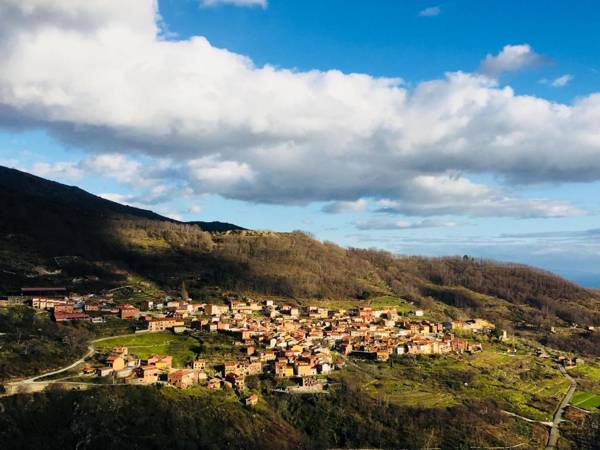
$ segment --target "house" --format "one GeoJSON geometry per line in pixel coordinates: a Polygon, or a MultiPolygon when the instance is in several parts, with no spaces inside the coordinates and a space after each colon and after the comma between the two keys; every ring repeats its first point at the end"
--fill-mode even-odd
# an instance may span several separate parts
{"type": "Polygon", "coordinates": [[[140,311],[139,309],[130,304],[125,304],[118,307],[119,311],[119,315],[121,319],[127,319],[134,318],[139,315],[140,311]]]}
{"type": "Polygon", "coordinates": [[[146,319],[147,324],[149,332],[161,332],[166,330],[171,329],[177,326],[183,326],[185,325],[183,321],[177,320],[174,318],[170,318],[164,317],[166,318],[152,318],[146,319]]]}
{"type": "Polygon", "coordinates": [[[80,312],[81,311],[76,311],[75,308],[74,304],[55,304],[54,308],[54,312],[72,313],[76,312],[80,312]]]}
{"type": "Polygon", "coordinates": [[[152,365],[147,365],[145,366],[141,366],[136,369],[136,373],[139,379],[139,382],[143,384],[153,384],[157,382],[159,377],[160,371],[156,366],[152,365]]]}
{"type": "Polygon", "coordinates": [[[114,371],[119,371],[125,368],[126,367],[126,363],[125,359],[122,355],[118,354],[112,354],[107,357],[107,362],[114,371]]]}
{"type": "Polygon", "coordinates": [[[232,386],[238,391],[242,391],[245,387],[245,381],[244,376],[238,375],[233,373],[229,373],[226,377],[226,380],[231,383],[232,386]]]}
{"type": "Polygon", "coordinates": [[[172,356],[168,355],[154,355],[146,361],[146,365],[153,365],[157,368],[161,370],[166,370],[171,369],[172,365],[172,356]]]}
{"type": "Polygon", "coordinates": [[[106,367],[100,367],[96,369],[96,372],[98,376],[102,377],[110,375],[113,371],[113,368],[109,366],[104,366],[106,367]]]}
{"type": "Polygon", "coordinates": [[[218,316],[224,314],[228,312],[229,308],[227,305],[207,304],[205,307],[205,313],[208,315],[214,316],[218,316]]]}
{"type": "Polygon", "coordinates": [[[281,363],[277,362],[275,365],[275,376],[278,377],[284,378],[285,377],[292,377],[294,374],[294,367],[286,362],[281,363]]]}
{"type": "Polygon", "coordinates": [[[79,312],[71,312],[73,313],[65,312],[55,312],[54,315],[54,320],[57,322],[67,321],[80,320],[87,320],[89,319],[89,315],[79,312]]]}
{"type": "Polygon", "coordinates": [[[260,360],[255,359],[250,361],[243,364],[244,373],[247,375],[260,375],[262,372],[262,364],[260,360]]]}
{"type": "Polygon", "coordinates": [[[143,300],[141,304],[141,308],[146,311],[154,309],[154,301],[150,300],[143,300]]]}
{"type": "Polygon", "coordinates": [[[192,386],[197,383],[197,376],[193,370],[187,369],[180,369],[172,372],[168,374],[168,383],[175,387],[180,389],[184,389],[192,386]]]}
{"type": "Polygon", "coordinates": [[[204,359],[196,359],[193,361],[192,368],[195,370],[205,370],[206,366],[206,360],[204,359]]]}
{"type": "Polygon", "coordinates": [[[376,359],[379,361],[388,361],[390,356],[388,351],[386,351],[380,350],[376,352],[377,354],[376,359]]]}
{"type": "Polygon", "coordinates": [[[251,395],[245,399],[245,403],[247,407],[248,406],[253,407],[257,405],[258,401],[258,396],[255,394],[253,394],[251,395]]]}
{"type": "Polygon", "coordinates": [[[213,378],[209,380],[207,384],[207,388],[211,390],[217,390],[221,389],[221,379],[219,378],[213,378]]]}
{"type": "Polygon", "coordinates": [[[295,367],[296,376],[302,377],[315,375],[317,373],[316,372],[315,368],[311,367],[309,363],[307,362],[301,361],[297,361],[295,367]]]}
{"type": "Polygon", "coordinates": [[[86,375],[90,375],[95,373],[97,369],[91,366],[84,366],[81,371],[81,374],[86,375]]]}

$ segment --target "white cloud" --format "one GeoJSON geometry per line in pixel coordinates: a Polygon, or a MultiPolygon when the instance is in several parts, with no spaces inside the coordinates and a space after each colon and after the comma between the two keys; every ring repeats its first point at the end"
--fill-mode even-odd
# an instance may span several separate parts
{"type": "Polygon", "coordinates": [[[248,164],[235,161],[225,161],[219,160],[218,156],[209,156],[189,161],[188,166],[189,175],[194,184],[200,192],[234,192],[238,190],[244,189],[253,182],[254,174],[251,168],[248,164]]]}
{"type": "Polygon", "coordinates": [[[140,176],[141,164],[132,160],[121,154],[113,153],[115,154],[104,154],[94,155],[84,160],[79,164],[81,169],[85,170],[114,179],[119,182],[126,183],[139,182],[144,180],[140,176]]]}
{"type": "Polygon", "coordinates": [[[37,162],[32,165],[29,171],[34,174],[41,177],[57,180],[70,181],[75,181],[79,180],[84,176],[84,172],[76,163],[66,162],[56,162],[52,163],[44,162],[37,162]]]}
{"type": "Polygon", "coordinates": [[[496,77],[504,72],[513,71],[517,71],[532,68],[543,64],[548,61],[543,56],[538,54],[527,44],[519,45],[506,45],[496,56],[488,54],[481,64],[481,71],[486,74],[496,77]]]}
{"type": "Polygon", "coordinates": [[[368,203],[368,199],[359,199],[355,201],[347,201],[333,202],[326,205],[322,208],[323,211],[329,213],[342,213],[363,211],[367,207],[368,203]]]}
{"type": "Polygon", "coordinates": [[[162,205],[157,205],[154,203],[148,203],[143,200],[138,198],[135,196],[127,194],[113,193],[100,193],[99,197],[115,202],[126,205],[155,212],[166,217],[179,221],[183,221],[183,218],[180,212],[174,211],[168,206],[162,205]]]}
{"type": "Polygon", "coordinates": [[[259,6],[263,8],[267,8],[267,0],[200,0],[201,5],[206,7],[210,7],[222,5],[227,4],[238,6],[246,7],[259,6]]]}
{"type": "Polygon", "coordinates": [[[397,220],[399,221],[389,220],[378,220],[356,221],[355,227],[361,230],[403,230],[427,228],[441,228],[454,227],[459,225],[457,222],[449,221],[425,219],[426,220],[415,221],[397,220]]]}
{"type": "Polygon", "coordinates": [[[441,12],[441,8],[438,6],[431,6],[433,7],[428,7],[424,9],[419,12],[419,16],[428,17],[438,16],[441,12]]]}
{"type": "MultiPolygon", "coordinates": [[[[397,78],[378,78],[363,74],[347,74],[334,70],[305,72],[255,65],[249,58],[214,46],[201,36],[179,41],[162,39],[155,0],[91,0],[73,3],[67,0],[0,0],[0,126],[43,128],[67,144],[84,148],[93,153],[78,165],[79,169],[112,177],[122,183],[142,185],[146,190],[165,184],[176,192],[219,194],[226,197],[255,202],[289,204],[316,202],[347,202],[354,199],[391,200],[406,212],[425,210],[428,215],[467,210],[470,215],[493,213],[496,203],[501,214],[523,216],[523,209],[530,208],[540,216],[569,215],[579,210],[565,203],[544,201],[541,208],[513,193],[498,192],[483,185],[466,186],[471,175],[487,174],[511,184],[600,180],[600,94],[593,94],[566,105],[536,97],[516,95],[510,87],[501,87],[488,76],[458,72],[408,88],[397,78]],[[438,182],[450,189],[467,189],[476,201],[456,201],[435,190],[438,182]],[[448,185],[453,173],[466,174],[448,185]]],[[[488,56],[490,71],[514,70],[532,65],[541,58],[527,46],[507,46],[497,57],[488,56]]]]}
{"type": "Polygon", "coordinates": [[[549,80],[547,79],[543,79],[539,81],[542,82],[540,83],[549,85],[553,87],[563,87],[567,85],[574,77],[570,74],[566,74],[553,79],[549,80]]]}
{"type": "Polygon", "coordinates": [[[411,181],[411,185],[405,189],[406,194],[401,199],[383,199],[376,202],[377,212],[418,216],[450,215],[455,214],[476,217],[550,218],[580,216],[587,212],[566,202],[535,198],[531,199],[515,197],[508,193],[479,184],[474,183],[464,178],[455,176],[419,176],[411,181]]]}
{"type": "Polygon", "coordinates": [[[132,206],[131,203],[131,196],[129,195],[117,193],[99,193],[98,196],[107,200],[109,200],[115,202],[132,206]]]}

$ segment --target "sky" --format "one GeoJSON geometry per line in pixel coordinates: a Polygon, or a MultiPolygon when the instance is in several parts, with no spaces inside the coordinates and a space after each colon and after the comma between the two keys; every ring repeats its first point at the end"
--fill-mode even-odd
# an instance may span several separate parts
{"type": "Polygon", "coordinates": [[[253,229],[302,230],[344,246],[382,248],[398,254],[467,255],[536,265],[591,287],[600,287],[600,38],[600,10],[593,0],[520,1],[324,0],[0,0],[0,164],[80,187],[105,198],[148,209],[179,220],[222,220],[253,229]]]}

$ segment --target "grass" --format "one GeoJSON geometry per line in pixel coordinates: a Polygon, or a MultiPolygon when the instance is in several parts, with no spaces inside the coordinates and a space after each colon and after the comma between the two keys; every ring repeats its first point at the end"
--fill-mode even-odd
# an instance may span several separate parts
{"type": "Polygon", "coordinates": [[[600,407],[600,396],[595,394],[584,391],[578,391],[574,396],[571,402],[572,405],[586,410],[592,410],[596,408],[600,407]]]}
{"type": "Polygon", "coordinates": [[[316,306],[334,310],[345,309],[347,310],[358,307],[371,307],[374,309],[381,309],[389,307],[394,307],[399,313],[404,314],[413,311],[418,308],[403,299],[399,297],[388,295],[374,297],[366,300],[348,299],[298,299],[294,301],[290,301],[290,299],[274,299],[279,303],[294,303],[300,306],[316,306]]]}
{"type": "Polygon", "coordinates": [[[405,300],[398,297],[390,296],[383,296],[370,299],[366,302],[374,309],[379,309],[387,307],[394,307],[398,312],[403,314],[411,312],[416,308],[405,300]]]}
{"type": "Polygon", "coordinates": [[[129,320],[123,320],[116,317],[106,316],[104,323],[96,324],[94,326],[94,332],[97,337],[107,337],[113,335],[117,335],[124,334],[133,333],[135,329],[135,325],[129,320]]]}
{"type": "Polygon", "coordinates": [[[242,356],[241,350],[233,345],[233,338],[223,334],[198,332],[191,335],[179,335],[169,332],[145,333],[133,336],[119,337],[98,342],[95,346],[99,349],[109,350],[116,346],[127,346],[130,352],[143,360],[155,354],[167,354],[173,356],[173,367],[186,367],[196,356],[207,360],[209,367],[221,364],[227,360],[237,360],[242,356]]]}
{"type": "Polygon", "coordinates": [[[134,274],[130,274],[127,279],[127,285],[132,286],[129,288],[120,289],[115,291],[115,300],[119,302],[124,302],[136,304],[140,304],[144,300],[156,300],[163,299],[166,295],[165,291],[161,290],[156,284],[140,276],[134,274]]]}
{"type": "Polygon", "coordinates": [[[149,333],[139,334],[135,336],[119,337],[102,341],[96,344],[96,348],[108,350],[116,346],[125,346],[129,348],[129,352],[137,356],[142,359],[146,359],[155,354],[167,354],[173,356],[173,363],[174,367],[184,367],[194,359],[198,349],[198,340],[188,335],[178,335],[168,332],[163,332],[159,333],[149,333]]]}
{"type": "Polygon", "coordinates": [[[549,420],[556,406],[568,388],[569,383],[549,361],[541,361],[530,355],[520,355],[514,356],[499,352],[493,349],[471,355],[450,355],[439,357],[400,357],[390,363],[378,363],[356,362],[349,363],[344,371],[333,373],[332,378],[343,377],[353,380],[372,396],[380,400],[406,406],[415,406],[427,408],[451,406],[471,400],[494,399],[501,408],[536,420],[549,420]]]}
{"type": "Polygon", "coordinates": [[[573,369],[569,369],[569,373],[575,378],[579,385],[580,389],[600,396],[600,359],[593,360],[586,360],[585,364],[579,365],[573,369]]]}
{"type": "Polygon", "coordinates": [[[194,334],[198,342],[197,350],[200,358],[206,359],[209,366],[213,366],[221,364],[226,360],[236,360],[240,358],[241,354],[241,349],[232,345],[234,341],[232,337],[220,333],[198,332],[194,334]]]}

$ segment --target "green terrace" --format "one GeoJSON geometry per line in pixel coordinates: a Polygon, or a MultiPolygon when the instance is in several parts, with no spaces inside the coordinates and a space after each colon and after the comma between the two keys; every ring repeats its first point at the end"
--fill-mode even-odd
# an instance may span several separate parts
{"type": "Polygon", "coordinates": [[[421,356],[415,357],[407,356],[395,357],[386,363],[371,363],[350,361],[344,371],[334,373],[332,376],[348,383],[355,383],[376,399],[400,405],[426,408],[445,407],[464,403],[470,400],[494,399],[501,408],[534,420],[546,421],[551,419],[554,410],[570,384],[548,360],[539,360],[530,355],[520,355],[508,354],[492,350],[487,350],[473,355],[421,356]]]}

